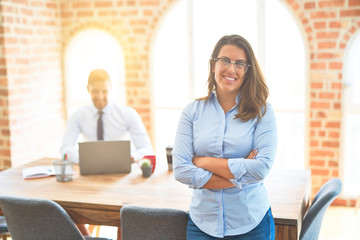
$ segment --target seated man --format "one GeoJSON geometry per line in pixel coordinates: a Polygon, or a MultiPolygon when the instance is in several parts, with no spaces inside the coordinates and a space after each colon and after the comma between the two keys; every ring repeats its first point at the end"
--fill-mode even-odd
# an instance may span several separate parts
{"type": "Polygon", "coordinates": [[[78,164],[79,160],[79,154],[77,149],[75,149],[80,133],[82,133],[85,141],[98,141],[127,140],[128,135],[132,143],[131,154],[133,160],[139,160],[146,155],[155,155],[148,135],[140,117],[134,109],[128,106],[120,106],[108,99],[108,95],[111,89],[111,82],[108,74],[105,70],[97,69],[91,72],[89,76],[87,89],[91,96],[93,104],[81,107],[70,117],[60,151],[62,157],[66,153],[68,158],[78,164]]]}
{"type": "MultiPolygon", "coordinates": [[[[91,96],[93,104],[81,107],[70,117],[60,150],[62,157],[66,154],[68,159],[76,163],[79,163],[79,152],[75,147],[77,143],[80,133],[82,133],[85,141],[101,141],[124,140],[128,140],[127,136],[129,136],[132,144],[131,151],[132,159],[136,161],[141,159],[147,155],[155,155],[148,135],[140,117],[134,109],[128,106],[120,106],[111,101],[108,97],[111,87],[110,77],[106,71],[101,69],[96,69],[91,72],[88,78],[88,84],[87,89],[91,96]]],[[[84,236],[90,234],[83,224],[76,224],[84,236]]]]}

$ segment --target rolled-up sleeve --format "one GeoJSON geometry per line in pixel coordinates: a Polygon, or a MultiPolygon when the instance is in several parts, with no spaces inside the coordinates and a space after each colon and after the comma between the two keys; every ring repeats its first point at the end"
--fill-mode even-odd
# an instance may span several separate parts
{"type": "Polygon", "coordinates": [[[256,128],[254,132],[254,149],[258,149],[258,153],[255,159],[236,158],[232,158],[228,159],[228,166],[231,172],[234,176],[233,184],[239,187],[243,184],[262,181],[268,174],[273,164],[276,152],[277,142],[277,129],[275,115],[273,110],[270,104],[268,104],[266,113],[257,124],[256,128]]]}
{"type": "Polygon", "coordinates": [[[186,107],[181,115],[179,122],[175,140],[174,147],[172,152],[173,158],[173,163],[174,173],[175,179],[185,184],[189,185],[189,187],[197,189],[203,187],[204,184],[209,181],[209,180],[212,175],[212,173],[208,171],[201,168],[196,167],[192,162],[194,156],[193,141],[193,121],[196,105],[196,101],[186,107]]]}

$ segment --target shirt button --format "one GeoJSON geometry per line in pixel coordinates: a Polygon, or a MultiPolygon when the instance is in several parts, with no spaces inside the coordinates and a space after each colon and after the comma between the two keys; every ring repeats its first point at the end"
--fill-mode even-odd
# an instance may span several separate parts
{"type": "Polygon", "coordinates": [[[223,139],[221,138],[223,137],[219,137],[219,140],[223,139]]]}

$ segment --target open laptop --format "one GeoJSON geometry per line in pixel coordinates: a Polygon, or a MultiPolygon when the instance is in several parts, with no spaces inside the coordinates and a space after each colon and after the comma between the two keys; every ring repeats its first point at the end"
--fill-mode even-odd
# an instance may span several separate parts
{"type": "Polygon", "coordinates": [[[79,143],[79,166],[81,175],[96,174],[104,174],[125,173],[129,173],[131,169],[130,141],[125,140],[123,141],[105,141],[87,142],[83,142],[79,143]]]}

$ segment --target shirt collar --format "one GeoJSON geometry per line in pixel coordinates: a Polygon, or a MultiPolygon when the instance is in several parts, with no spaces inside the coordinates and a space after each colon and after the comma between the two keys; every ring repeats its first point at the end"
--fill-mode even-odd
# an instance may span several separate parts
{"type": "MultiPolygon", "coordinates": [[[[215,97],[216,99],[217,97],[216,90],[213,90],[210,95],[210,99],[215,97]]],[[[237,106],[239,102],[241,98],[240,92],[236,97],[236,104],[237,106]]]]}
{"type": "Polygon", "coordinates": [[[239,102],[241,98],[240,92],[236,97],[236,102],[237,106],[239,102]]]}
{"type": "MultiPolygon", "coordinates": [[[[109,101],[108,103],[101,111],[106,114],[110,112],[111,112],[111,110],[114,104],[113,102],[109,101]]],[[[91,112],[94,114],[92,115],[97,115],[99,111],[94,105],[93,103],[91,106],[91,112]]]]}

